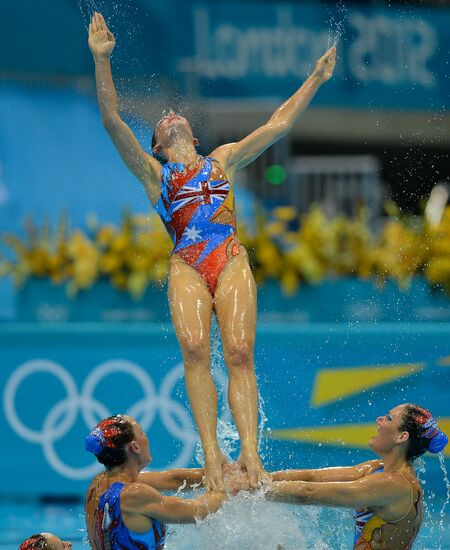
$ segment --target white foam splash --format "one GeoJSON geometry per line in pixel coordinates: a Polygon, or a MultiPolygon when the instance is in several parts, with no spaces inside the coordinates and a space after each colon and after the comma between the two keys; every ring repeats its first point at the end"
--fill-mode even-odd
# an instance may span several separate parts
{"type": "Polygon", "coordinates": [[[195,526],[178,526],[174,529],[169,529],[169,535],[166,544],[166,550],[209,550],[219,548],[223,550],[262,549],[266,550],[304,550],[312,548],[319,550],[332,550],[322,539],[318,525],[320,509],[315,507],[294,507],[265,500],[263,492],[261,491],[255,494],[241,493],[225,502],[220,510],[206,519],[198,522],[195,526]]]}

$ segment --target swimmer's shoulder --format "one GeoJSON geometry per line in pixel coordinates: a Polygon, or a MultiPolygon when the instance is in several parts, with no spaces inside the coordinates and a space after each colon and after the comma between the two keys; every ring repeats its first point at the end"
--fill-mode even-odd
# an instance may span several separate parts
{"type": "Polygon", "coordinates": [[[208,156],[223,165],[226,166],[229,158],[232,152],[233,147],[236,143],[228,143],[220,146],[213,150],[208,156]]]}
{"type": "Polygon", "coordinates": [[[86,502],[91,498],[98,498],[108,489],[109,485],[105,472],[102,472],[95,476],[90,485],[87,491],[86,496],[86,502]]]}
{"type": "Polygon", "coordinates": [[[213,150],[208,157],[217,163],[224,172],[228,180],[231,182],[233,182],[236,171],[236,166],[229,166],[229,160],[232,150],[234,143],[229,143],[220,146],[213,150]]]}
{"type": "Polygon", "coordinates": [[[139,507],[143,504],[149,504],[153,502],[156,502],[161,499],[162,495],[158,490],[151,486],[137,481],[126,485],[123,489],[121,496],[121,500],[123,504],[131,509],[139,507]]]}
{"type": "Polygon", "coordinates": [[[383,462],[379,459],[375,459],[356,465],[355,467],[361,475],[361,477],[364,477],[372,474],[378,470],[383,467],[383,462]]]}

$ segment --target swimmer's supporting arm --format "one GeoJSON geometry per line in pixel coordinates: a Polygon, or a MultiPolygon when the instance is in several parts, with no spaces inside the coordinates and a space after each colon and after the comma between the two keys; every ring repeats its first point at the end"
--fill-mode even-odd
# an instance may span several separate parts
{"type": "Polygon", "coordinates": [[[142,183],[152,203],[155,204],[159,198],[160,190],[159,182],[161,170],[161,164],[150,155],[145,152],[129,127],[122,119],[120,115],[120,105],[112,75],[110,57],[115,45],[114,37],[107,27],[103,15],[95,13],[89,26],[89,46],[94,57],[97,94],[103,124],[121,157],[129,169],[142,183]]]}
{"type": "Polygon", "coordinates": [[[171,491],[175,491],[181,488],[184,490],[189,490],[202,483],[204,472],[203,468],[180,468],[165,471],[153,472],[141,472],[138,479],[140,483],[143,483],[152,487],[160,491],[166,490],[171,491]]]}
{"type": "Polygon", "coordinates": [[[346,481],[353,481],[372,473],[382,465],[382,461],[378,460],[373,460],[349,467],[334,467],[318,469],[287,470],[274,472],[270,474],[273,481],[298,481],[321,482],[346,481]]]}
{"type": "Polygon", "coordinates": [[[295,481],[273,482],[268,485],[267,498],[280,502],[288,502],[300,504],[314,504],[355,508],[384,506],[397,503],[406,498],[410,498],[410,488],[399,480],[399,476],[391,473],[381,473],[375,476],[366,476],[356,481],[340,482],[311,482],[295,481]]]}
{"type": "Polygon", "coordinates": [[[240,141],[217,148],[212,154],[222,165],[227,172],[230,168],[239,169],[245,167],[261,155],[271,145],[289,133],[302,113],[307,107],[321,85],[331,77],[334,69],[336,52],[335,48],[331,48],[319,59],[313,72],[299,89],[284,103],[276,110],[267,123],[256,130],[240,141]]]}
{"type": "Polygon", "coordinates": [[[226,496],[225,493],[211,491],[201,496],[191,500],[178,497],[163,495],[155,489],[146,485],[139,483],[131,484],[122,494],[121,499],[122,512],[128,513],[141,514],[151,518],[155,518],[166,523],[194,523],[198,519],[204,519],[211,513],[216,512],[219,508],[226,496]]]}

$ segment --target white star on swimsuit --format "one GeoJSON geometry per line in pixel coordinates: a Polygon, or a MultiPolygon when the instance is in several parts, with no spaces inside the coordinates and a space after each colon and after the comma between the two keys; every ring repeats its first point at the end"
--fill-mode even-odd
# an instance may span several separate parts
{"type": "Polygon", "coordinates": [[[185,229],[184,235],[187,240],[191,240],[195,242],[197,238],[198,239],[201,240],[201,231],[197,230],[195,226],[192,226],[192,228],[189,228],[189,227],[185,229]]]}

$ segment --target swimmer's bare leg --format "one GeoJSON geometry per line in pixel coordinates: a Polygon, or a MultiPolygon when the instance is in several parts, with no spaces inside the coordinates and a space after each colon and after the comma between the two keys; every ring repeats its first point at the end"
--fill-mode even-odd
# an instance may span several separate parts
{"type": "Polygon", "coordinates": [[[256,488],[258,481],[264,476],[264,470],[258,452],[257,432],[258,428],[258,393],[254,367],[254,349],[256,325],[256,285],[248,261],[246,252],[242,250],[239,255],[231,259],[221,274],[215,294],[215,309],[221,333],[224,351],[224,357],[229,371],[229,382],[228,395],[230,407],[239,433],[241,445],[241,452],[238,462],[246,469],[251,487],[256,488]]]}
{"type": "Polygon", "coordinates": [[[226,460],[219,447],[217,440],[217,393],[210,369],[210,332],[213,301],[205,283],[199,274],[190,266],[175,256],[170,260],[169,287],[169,302],[172,319],[175,330],[182,352],[184,362],[186,387],[193,414],[200,437],[205,456],[205,484],[209,489],[224,490],[222,468],[226,460]]]}

